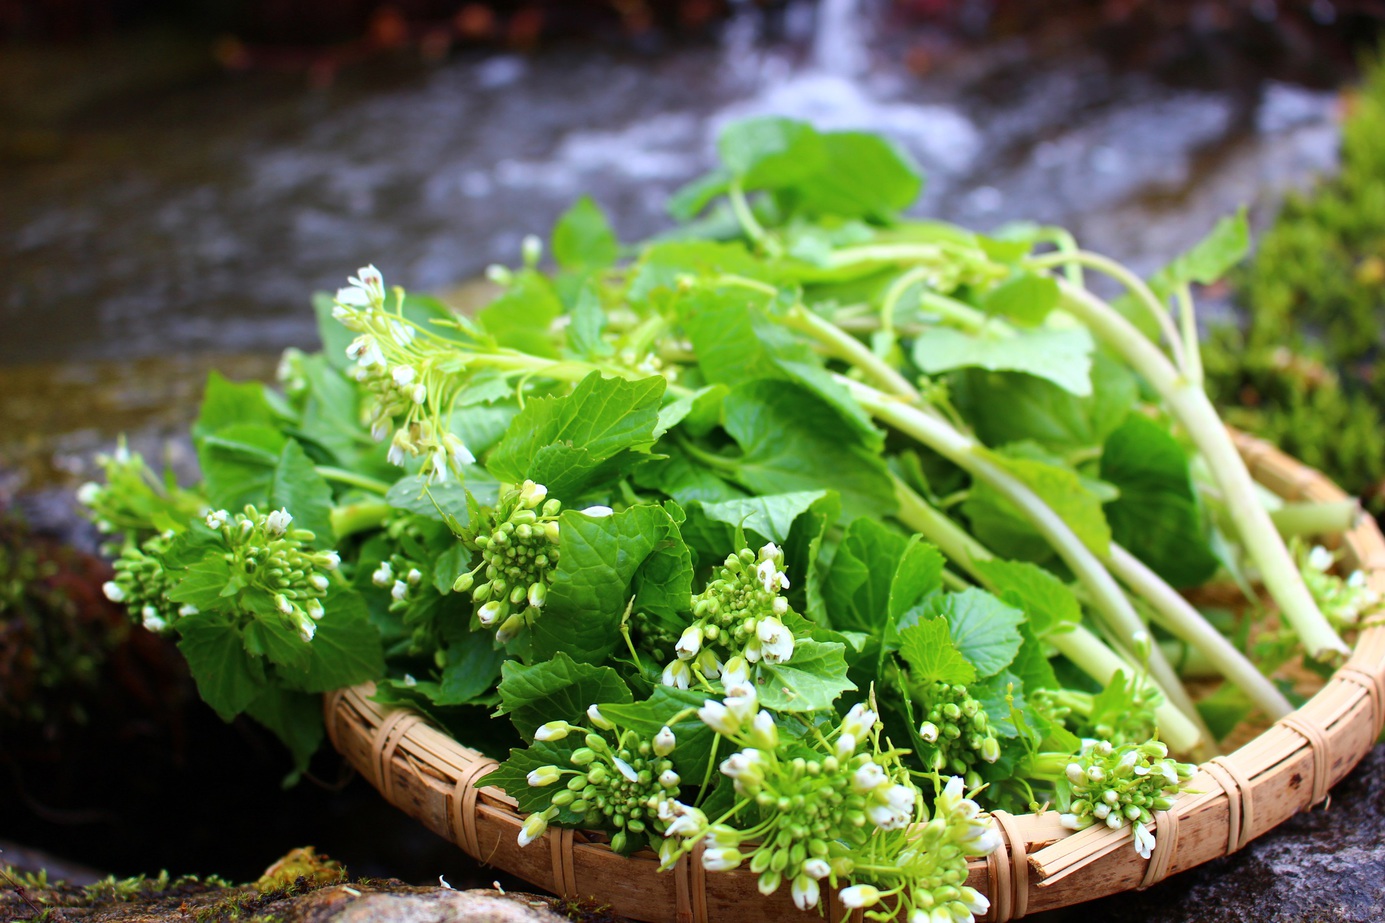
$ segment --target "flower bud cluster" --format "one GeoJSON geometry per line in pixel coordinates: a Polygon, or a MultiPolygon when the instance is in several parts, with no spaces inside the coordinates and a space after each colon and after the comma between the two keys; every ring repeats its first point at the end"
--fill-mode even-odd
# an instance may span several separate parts
{"type": "Polygon", "coordinates": [[[695,671],[708,678],[716,678],[729,668],[734,672],[762,660],[773,665],[789,661],[794,651],[794,636],[781,619],[790,611],[787,599],[778,594],[790,585],[784,571],[784,553],[772,542],[755,552],[747,548],[727,557],[702,592],[692,597],[691,608],[696,621],[683,632],[675,647],[676,659],[663,670],[662,683],[688,689],[695,671]]]}
{"type": "Polygon", "coordinates": [[[351,284],[337,292],[332,316],[358,335],[345,351],[353,363],[349,373],[373,397],[362,406],[363,419],[378,442],[392,435],[388,458],[394,464],[402,466],[408,458],[424,458],[423,472],[429,479],[444,480],[450,472],[475,461],[472,451],[449,429],[438,408],[450,407],[461,378],[444,370],[445,355],[400,312],[386,310],[383,278],[373,266],[366,266],[349,280],[351,284]]]}
{"type": "Polygon", "coordinates": [[[1113,830],[1132,825],[1136,851],[1148,859],[1156,842],[1148,829],[1153,811],[1169,809],[1185,783],[1194,776],[1195,766],[1169,758],[1167,746],[1155,738],[1140,744],[1113,746],[1107,741],[1086,740],[1081,751],[1066,767],[1059,785],[1061,820],[1066,828],[1081,830],[1101,821],[1113,830]]]}
{"type": "Polygon", "coordinates": [[[1303,556],[1300,567],[1305,583],[1321,611],[1339,631],[1359,627],[1363,614],[1373,611],[1380,603],[1380,595],[1367,584],[1364,572],[1358,569],[1344,579],[1330,572],[1337,559],[1331,551],[1322,546],[1315,546],[1303,556]]]}
{"type": "Polygon", "coordinates": [[[651,739],[644,739],[633,730],[621,730],[603,717],[595,704],[587,711],[591,729],[557,720],[537,729],[535,741],[558,741],[575,734],[583,735],[583,745],[571,753],[568,766],[544,765],[529,772],[527,781],[531,787],[554,787],[549,809],[531,815],[519,834],[519,845],[526,846],[545,831],[548,822],[563,812],[581,817],[580,826],[611,831],[611,848],[625,855],[644,845],[659,848],[667,832],[703,828],[707,820],[701,812],[676,801],[681,780],[669,758],[676,746],[676,737],[666,726],[651,739]]]}
{"type": "Polygon", "coordinates": [[[151,632],[164,633],[183,615],[195,614],[197,610],[190,606],[179,606],[168,599],[167,594],[176,583],[169,578],[161,557],[169,548],[171,537],[160,533],[137,546],[132,541],[123,547],[113,564],[114,578],[103,585],[103,590],[108,599],[123,605],[151,632]]]}
{"type": "Polygon", "coordinates": [[[292,516],[284,509],[261,514],[254,506],[246,505],[243,513],[230,514],[222,509],[207,513],[205,525],[219,533],[226,547],[224,558],[230,567],[233,582],[239,577],[242,585],[260,588],[271,596],[274,607],[299,634],[306,643],[315,636],[317,621],[323,617],[323,601],[330,585],[330,573],[340,565],[340,559],[335,551],[318,551],[304,548],[315,539],[314,532],[292,527],[292,516]]]}
{"type": "Polygon", "coordinates": [[[720,772],[731,780],[738,798],[747,802],[743,826],[721,823],[684,832],[685,846],[664,851],[665,865],[703,836],[711,843],[702,856],[704,867],[713,872],[745,865],[758,876],[759,891],[769,895],[787,881],[796,905],[805,910],[819,905],[822,879],[844,872],[842,864],[849,847],[864,844],[875,831],[902,830],[914,820],[920,805],[918,794],[896,763],[878,761],[877,713],[857,703],[835,729],[820,729],[815,741],[800,741],[782,735],[771,713],[759,709],[754,687],[742,682],[729,682],[724,701],[708,700],[698,712],[700,719],[720,735],[742,748],[720,763],[720,772]]]}
{"type": "Polygon", "coordinates": [[[882,919],[902,919],[910,923],[970,923],[990,909],[988,898],[966,884],[968,856],[986,856],[1000,846],[1000,836],[974,800],[966,797],[962,778],[953,775],[935,799],[931,819],[922,814],[920,822],[900,830],[880,834],[872,838],[848,873],[856,883],[842,889],[838,897],[844,906],[851,909],[884,906],[888,911],[874,911],[882,919]]]}
{"type": "Polygon", "coordinates": [[[547,498],[547,488],[527,479],[523,484],[504,492],[495,508],[483,510],[462,540],[480,556],[480,562],[474,570],[459,577],[452,588],[457,592],[469,592],[478,607],[477,616],[483,627],[497,627],[497,639],[503,643],[515,637],[540,614],[546,600],[559,558],[559,516],[562,504],[555,498],[547,498]]]}
{"type": "Polygon", "coordinates": [[[981,781],[975,769],[978,759],[993,764],[1000,756],[999,743],[993,732],[988,716],[980,702],[969,694],[966,685],[935,682],[926,685],[918,696],[924,711],[924,717],[918,730],[919,736],[924,743],[920,756],[926,766],[937,772],[963,776],[968,786],[977,787],[981,781]]]}

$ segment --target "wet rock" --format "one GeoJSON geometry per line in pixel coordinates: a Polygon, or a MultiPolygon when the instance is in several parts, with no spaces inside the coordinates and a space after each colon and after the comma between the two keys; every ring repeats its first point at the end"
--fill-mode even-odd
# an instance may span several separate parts
{"type": "Polygon", "coordinates": [[[343,888],[317,893],[318,901],[307,901],[284,919],[300,923],[454,923],[567,923],[568,918],[553,911],[548,900],[533,895],[482,890],[455,891],[442,889],[420,889],[412,893],[372,893],[342,901],[343,888]]]}
{"type": "Polygon", "coordinates": [[[1333,790],[1329,806],[1298,815],[1229,858],[1217,860],[1177,876],[1144,892],[1131,892],[1077,910],[1089,919],[1114,919],[1159,923],[1374,923],[1385,918],[1385,745],[1377,746],[1348,777],[1333,790]]]}

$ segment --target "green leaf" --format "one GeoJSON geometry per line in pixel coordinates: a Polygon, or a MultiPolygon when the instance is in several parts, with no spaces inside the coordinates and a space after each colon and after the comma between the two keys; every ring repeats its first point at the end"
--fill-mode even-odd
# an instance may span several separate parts
{"type": "Polygon", "coordinates": [[[607,318],[594,285],[588,283],[580,289],[570,315],[570,320],[567,330],[567,343],[570,350],[581,358],[594,359],[610,356],[615,349],[603,339],[607,318]]]}
{"type": "Polygon", "coordinates": [[[435,704],[442,706],[465,705],[489,692],[502,673],[502,665],[506,663],[504,649],[495,649],[492,633],[485,631],[468,632],[459,639],[453,640],[446,649],[446,661],[441,674],[438,693],[434,698],[435,704]]]}
{"type": "Polygon", "coordinates": [[[359,467],[363,458],[374,450],[374,444],[361,422],[358,406],[359,393],[355,384],[321,354],[302,357],[301,364],[308,388],[298,426],[290,431],[301,441],[320,447],[331,455],[338,467],[359,467]]]}
{"type": "Polygon", "coordinates": [[[841,693],[858,688],[848,678],[844,644],[836,642],[823,642],[807,639],[796,640],[793,654],[788,662],[779,664],[758,663],[753,676],[761,704],[772,711],[798,713],[830,709],[841,693]]]}
{"type": "Polygon", "coordinates": [[[430,483],[422,476],[410,475],[399,479],[390,487],[385,496],[385,501],[393,508],[409,512],[442,522],[446,516],[463,527],[469,523],[469,512],[466,501],[466,494],[469,487],[480,503],[494,503],[497,498],[494,484],[486,485],[491,490],[483,490],[481,486],[469,481],[466,485],[450,480],[430,483]]]}
{"type": "Polygon", "coordinates": [[[826,370],[810,346],[773,321],[764,313],[771,300],[768,295],[734,286],[700,287],[678,301],[679,318],[692,344],[700,368],[708,382],[736,386],[756,379],[794,381],[828,404],[848,426],[857,432],[868,446],[879,447],[884,438],[865,411],[826,370]]]}
{"type": "Polygon", "coordinates": [[[1090,333],[1083,327],[1018,329],[1006,337],[989,327],[976,334],[941,326],[928,328],[915,338],[912,355],[915,362],[923,372],[933,375],[957,369],[972,367],[996,371],[1019,371],[1051,382],[1079,397],[1091,394],[1091,356],[1094,346],[1090,333]]]}
{"type": "Polygon", "coordinates": [[[683,424],[694,435],[704,435],[719,423],[721,415],[721,403],[729,388],[721,383],[701,388],[666,404],[661,408],[654,436],[659,438],[675,427],[683,424]]]}
{"type": "Polygon", "coordinates": [[[739,384],[727,395],[723,407],[725,428],[742,450],[733,478],[754,492],[775,493],[836,489],[841,497],[844,517],[890,515],[897,506],[893,485],[882,457],[860,441],[857,432],[847,427],[825,403],[802,388],[788,382],[762,381],[739,384]]]}
{"type": "Polygon", "coordinates": [[[198,419],[193,426],[194,439],[199,440],[231,426],[256,424],[272,428],[277,426],[277,418],[265,395],[265,386],[258,382],[232,383],[217,372],[213,370],[209,375],[198,419]]]}
{"type": "Polygon", "coordinates": [[[653,444],[660,403],[667,383],[659,375],[635,381],[604,377],[593,371],[567,396],[531,399],[487,460],[487,467],[498,480],[516,482],[529,478],[547,486],[551,494],[561,497],[576,494],[592,484],[615,475],[641,460],[653,444]]]}
{"type": "Polygon", "coordinates": [[[976,678],[976,669],[958,650],[952,639],[946,619],[934,618],[922,620],[901,630],[899,653],[908,665],[915,680],[919,682],[941,682],[951,684],[971,684],[976,678]]]}
{"type": "Polygon", "coordinates": [[[202,613],[181,618],[177,627],[181,636],[178,646],[185,658],[202,699],[225,721],[230,721],[260,695],[266,683],[263,661],[248,654],[235,624],[223,614],[202,613]]]}
{"type": "Polygon", "coordinates": [[[335,540],[330,516],[333,505],[332,491],[296,440],[290,440],[285,443],[269,482],[268,505],[270,509],[284,508],[293,516],[293,527],[312,531],[316,537],[314,544],[319,547],[331,547],[335,540]]]}
{"type": "Polygon", "coordinates": [[[637,264],[627,291],[627,299],[633,303],[645,302],[662,296],[669,296],[679,291],[681,282],[685,277],[706,278],[730,274],[768,282],[776,279],[777,269],[753,255],[741,241],[666,241],[654,243],[646,247],[637,264]]]}
{"type": "Polygon", "coordinates": [[[587,270],[604,268],[615,263],[618,254],[619,243],[605,215],[597,204],[588,196],[583,196],[561,216],[554,228],[552,236],[552,247],[554,259],[562,268],[570,270],[587,270]]]}
{"type": "Polygon", "coordinates": [[[1015,274],[987,292],[981,300],[980,308],[989,314],[1005,317],[1027,326],[1034,326],[1043,322],[1059,301],[1059,287],[1055,278],[1025,272],[1015,274]]]}
{"type": "Polygon", "coordinates": [[[1018,629],[1023,640],[1020,650],[1010,668],[1021,680],[1025,689],[1031,693],[1044,689],[1057,689],[1061,687],[1047,655],[1044,643],[1039,640],[1031,629],[1031,624],[1021,624],[1018,629]]]}
{"type": "Polygon", "coordinates": [[[384,660],[379,630],[371,623],[364,600],[354,591],[333,585],[323,602],[324,614],[317,624],[317,629],[311,645],[313,655],[300,687],[303,692],[321,693],[379,678],[385,674],[384,660]]]}
{"type": "Polygon", "coordinates": [[[995,446],[1030,440],[1056,452],[1099,447],[1135,406],[1139,388],[1133,374],[1117,361],[1099,353],[1093,355],[1091,395],[1081,398],[1045,380],[1025,374],[971,370],[950,377],[954,404],[985,444],[995,446]]]}
{"type": "Polygon", "coordinates": [[[632,702],[631,692],[613,668],[579,662],[560,651],[550,660],[527,666],[508,660],[503,665],[499,692],[502,703],[496,715],[508,714],[516,729],[527,739],[532,739],[535,729],[549,721],[562,720],[576,722],[581,720],[590,705],[605,702],[632,702]]]}
{"type": "Polygon", "coordinates": [[[725,128],[718,139],[718,149],[722,162],[746,190],[768,188],[782,188],[820,171],[826,163],[827,153],[821,136],[810,124],[781,117],[762,117],[735,122],[725,128]]]}
{"type": "Polygon", "coordinates": [[[825,156],[824,166],[819,171],[798,181],[792,188],[796,206],[800,212],[814,215],[886,220],[913,204],[923,188],[923,175],[911,158],[892,142],[878,135],[860,132],[833,132],[821,134],[821,141],[825,156]]]}
{"type": "Polygon", "coordinates": [[[726,193],[733,178],[732,174],[724,168],[718,168],[710,173],[693,180],[676,190],[667,203],[668,212],[678,222],[688,222],[694,218],[714,199],[726,193]]]}
{"type": "Polygon", "coordinates": [[[270,488],[287,438],[276,429],[259,423],[226,425],[214,434],[201,438],[198,444],[199,463],[204,477],[204,488],[211,506],[238,513],[246,504],[254,504],[262,510],[266,509],[270,488]]]}
{"type": "Polygon", "coordinates": [[[293,758],[294,772],[284,784],[292,784],[308,767],[311,758],[321,745],[325,735],[322,717],[322,702],[319,696],[269,686],[245,708],[251,717],[274,733],[289,750],[293,758]]]}
{"type": "Polygon", "coordinates": [[[1235,214],[1221,218],[1205,238],[1177,257],[1150,279],[1150,286],[1158,295],[1167,296],[1177,286],[1188,283],[1210,285],[1225,276],[1234,266],[1245,258],[1250,248],[1250,237],[1246,211],[1244,207],[1235,214]]]}
{"type": "Polygon", "coordinates": [[[983,590],[970,588],[957,592],[934,596],[927,606],[925,614],[929,617],[940,615],[946,619],[957,648],[982,678],[994,675],[1012,663],[1020,647],[1022,639],[1017,628],[1025,618],[1023,613],[983,590]]]}
{"type": "Polygon", "coordinates": [[[689,784],[700,781],[706,774],[715,734],[695,713],[708,698],[707,693],[696,690],[683,690],[661,685],[655,687],[649,699],[639,702],[598,703],[603,716],[623,729],[633,730],[646,740],[651,739],[666,725],[675,735],[675,748],[670,756],[679,775],[689,784]]]}
{"type": "Polygon", "coordinates": [[[300,674],[305,672],[312,655],[310,646],[280,612],[273,611],[252,620],[243,627],[242,640],[247,651],[256,656],[265,656],[277,666],[292,674],[300,674]]]}
{"type": "Polygon", "coordinates": [[[1081,606],[1071,589],[1049,571],[1030,563],[994,559],[973,562],[974,568],[992,591],[1008,604],[1021,610],[1027,615],[1027,624],[1037,637],[1041,638],[1050,634],[1068,631],[1081,622],[1081,606]]]}
{"type": "Polygon", "coordinates": [[[875,519],[862,517],[850,524],[838,548],[822,590],[827,612],[833,626],[839,630],[863,631],[880,638],[887,636],[886,626],[895,623],[924,597],[940,588],[943,559],[934,547],[922,542],[918,536],[906,537],[875,519]]]}
{"type": "Polygon", "coordinates": [[[1021,680],[1008,669],[970,687],[969,691],[978,701],[986,712],[995,735],[1002,738],[1015,738],[1020,734],[1012,716],[1012,708],[1023,714],[1027,711],[1024,695],[1024,686],[1021,680]]]}
{"type": "MultiPolygon", "coordinates": [[[[199,611],[208,612],[224,609],[229,606],[223,593],[230,580],[230,566],[224,557],[224,552],[214,550],[203,560],[193,564],[183,571],[184,576],[168,593],[169,599],[176,603],[194,605],[199,611]]],[[[173,577],[175,572],[170,572],[168,576],[173,577]]]]}
{"type": "Polygon", "coordinates": [[[454,542],[433,561],[432,583],[441,595],[451,594],[453,584],[460,575],[471,570],[471,554],[461,542],[454,542]]]}
{"type": "MultiPolygon", "coordinates": [[[[700,504],[698,508],[703,515],[714,521],[726,524],[730,529],[743,528],[781,545],[787,542],[790,531],[797,517],[826,495],[825,490],[765,495],[700,504]]],[[[726,553],[736,550],[728,547],[726,553]]]]}
{"type": "Polygon", "coordinates": [[[1108,438],[1101,460],[1101,477],[1121,490],[1119,498],[1105,508],[1113,538],[1176,588],[1200,585],[1215,573],[1219,564],[1206,536],[1191,483],[1187,456],[1175,438],[1156,422],[1137,414],[1132,416],[1108,438]]]}
{"type": "Polygon", "coordinates": [[[525,269],[514,274],[513,279],[506,291],[478,313],[477,317],[486,330],[501,345],[546,358],[558,358],[548,327],[563,313],[563,306],[549,279],[535,270],[525,269]]]}
{"type": "MultiPolygon", "coordinates": [[[[1027,458],[1011,458],[989,451],[986,456],[1003,467],[1025,484],[1057,514],[1086,546],[1096,554],[1103,556],[1109,553],[1111,533],[1103,512],[1101,499],[1086,486],[1072,469],[1027,458]]],[[[978,491],[986,485],[978,485],[978,491]]]]}
{"type": "MultiPolygon", "coordinates": [[[[599,662],[621,641],[618,629],[627,606],[635,593],[634,583],[652,555],[673,555],[681,561],[686,549],[667,510],[658,506],[638,505],[602,518],[565,510],[560,519],[560,559],[544,611],[531,630],[536,657],[542,659],[563,651],[582,661],[599,662]]],[[[661,565],[659,575],[666,576],[661,565]]]]}
{"type": "MultiPolygon", "coordinates": [[[[552,795],[561,788],[561,783],[540,787],[531,787],[526,780],[529,772],[543,766],[555,766],[561,769],[573,769],[570,759],[573,750],[583,745],[578,735],[571,735],[560,741],[535,742],[527,749],[512,749],[508,757],[497,769],[477,780],[477,786],[494,786],[502,788],[508,795],[516,800],[522,813],[529,814],[545,811],[550,805],[552,795]]],[[[583,818],[564,807],[553,821],[558,824],[578,826],[583,818]]]]}

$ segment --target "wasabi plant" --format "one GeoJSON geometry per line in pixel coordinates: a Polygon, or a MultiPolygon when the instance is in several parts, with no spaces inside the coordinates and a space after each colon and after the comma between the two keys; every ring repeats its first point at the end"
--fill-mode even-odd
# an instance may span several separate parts
{"type": "Polygon", "coordinates": [[[529,849],[555,826],[587,829],[623,854],[648,847],[669,867],[698,848],[708,872],[747,867],[767,894],[786,887],[799,908],[821,908],[826,888],[875,919],[968,921],[988,911],[987,899],[965,885],[966,861],[998,846],[989,811],[1057,805],[1075,828],[1100,821],[1131,832],[1132,847],[1148,855],[1151,814],[1175,803],[1190,770],[1179,759],[1213,753],[1219,744],[1182,680],[1185,662],[1219,674],[1242,708],[1276,720],[1292,707],[1267,673],[1293,656],[1330,667],[1377,601],[1318,554],[1301,570],[1274,526],[1343,520],[1343,509],[1267,508],[1205,396],[1190,286],[1220,276],[1246,249],[1244,220],[1233,218],[1149,280],[1079,246],[1060,229],[1011,226],[989,235],[900,216],[922,187],[916,167],[883,138],[763,118],[730,126],[719,144],[722,167],[674,196],[677,233],[623,247],[595,203],[583,198],[556,225],[548,248],[526,239],[519,268],[490,271],[502,293],[471,318],[393,287],[370,265],[318,305],[324,352],[286,355],[280,391],[211,377],[194,437],[204,480],[192,489],[159,479],[128,454],[82,497],[112,541],[113,589],[138,620],[178,638],[206,698],[227,718],[246,711],[289,741],[301,765],[322,735],[312,693],[372,679],[380,703],[413,708],[501,761],[483,783],[503,787],[528,817],[518,840],[529,849]],[[1253,589],[1258,580],[1284,616],[1272,650],[1199,611],[1179,590],[1219,581],[1253,589]],[[1094,274],[1112,278],[1126,293],[1110,302],[1085,285],[1094,274]]]}

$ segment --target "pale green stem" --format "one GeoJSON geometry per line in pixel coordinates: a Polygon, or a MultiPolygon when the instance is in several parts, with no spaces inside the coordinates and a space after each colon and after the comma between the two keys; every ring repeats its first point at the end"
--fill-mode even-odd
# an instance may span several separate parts
{"type": "Polygon", "coordinates": [[[1333,535],[1348,531],[1356,526],[1361,520],[1362,512],[1358,500],[1350,499],[1342,501],[1323,503],[1287,503],[1268,513],[1278,532],[1285,537],[1333,535]]]}
{"type": "Polygon", "coordinates": [[[785,313],[781,321],[784,325],[808,334],[827,348],[830,353],[856,367],[887,389],[914,402],[920,400],[921,396],[916,388],[889,364],[876,355],[860,341],[846,333],[835,325],[817,315],[799,303],[785,313]]]}
{"type": "Polygon", "coordinates": [[[1202,386],[1204,377],[1194,305],[1190,288],[1186,283],[1176,288],[1175,297],[1179,313],[1179,323],[1186,354],[1185,374],[1192,381],[1202,386]]]}
{"type": "Polygon", "coordinates": [[[744,232],[758,248],[776,257],[778,249],[755,217],[738,180],[733,181],[728,190],[728,197],[733,213],[744,232]]]}
{"type": "MultiPolygon", "coordinates": [[[[1071,253],[1059,252],[1030,258],[1027,262],[1029,268],[1038,270],[1073,264],[1084,265],[1109,276],[1124,286],[1156,321],[1169,345],[1174,364],[1177,368],[1185,371],[1189,368],[1188,361],[1180,334],[1171,317],[1166,304],[1160,300],[1140,277],[1115,260],[1087,251],[1079,251],[1071,253]]],[[[1067,288],[1077,288],[1068,283],[1067,288]]]]}
{"type": "MultiPolygon", "coordinates": [[[[896,496],[900,505],[895,518],[939,548],[944,555],[989,589],[994,589],[975,563],[994,559],[993,553],[953,521],[934,508],[899,479],[895,477],[896,496]]],[[[1067,632],[1046,636],[1065,655],[1069,646],[1077,656],[1068,656],[1078,667],[1103,685],[1109,682],[1116,669],[1124,668],[1128,676],[1139,672],[1109,648],[1097,637],[1084,629],[1085,634],[1073,641],[1067,632]]],[[[1211,738],[1181,711],[1161,683],[1156,682],[1165,699],[1157,711],[1160,729],[1169,728],[1170,737],[1179,735],[1177,748],[1187,753],[1197,746],[1199,737],[1211,738]]],[[[1183,688],[1175,680],[1176,688],[1183,688]]]]}
{"type": "Polygon", "coordinates": [[[329,515],[334,534],[338,540],[356,533],[381,526],[393,507],[388,503],[381,501],[372,501],[349,504],[333,508],[329,515]]]}
{"type": "Polygon", "coordinates": [[[1256,493],[1255,484],[1218,415],[1202,389],[1181,375],[1168,359],[1126,319],[1100,299],[1087,292],[1060,282],[1064,309],[1084,322],[1100,341],[1119,353],[1160,395],[1187,432],[1204,459],[1225,500],[1225,506],[1240,539],[1265,584],[1311,656],[1322,660],[1327,655],[1345,655],[1350,652],[1318,609],[1284,543],[1256,493]]]}
{"type": "Polygon", "coordinates": [[[1277,720],[1293,711],[1293,707],[1274,684],[1259,671],[1227,638],[1206,622],[1191,604],[1133,555],[1113,542],[1109,559],[1111,572],[1147,601],[1156,620],[1176,636],[1204,653],[1226,678],[1232,681],[1272,720],[1277,720]]]}
{"type": "Polygon", "coordinates": [[[330,466],[316,466],[315,471],[327,481],[354,486],[383,496],[388,491],[391,485],[383,481],[347,470],[330,466]]]}
{"type": "MultiPolygon", "coordinates": [[[[980,453],[978,444],[939,418],[838,374],[835,378],[850,391],[857,402],[875,417],[918,440],[991,487],[1012,503],[1058,554],[1091,595],[1093,609],[1103,620],[1107,631],[1120,648],[1129,649],[1137,633],[1146,631],[1145,625],[1117,583],[1094,553],[1076,536],[1068,525],[1027,485],[980,453]]],[[[1148,661],[1152,675],[1171,701],[1196,724],[1196,709],[1170,664],[1156,648],[1148,661]]]]}

